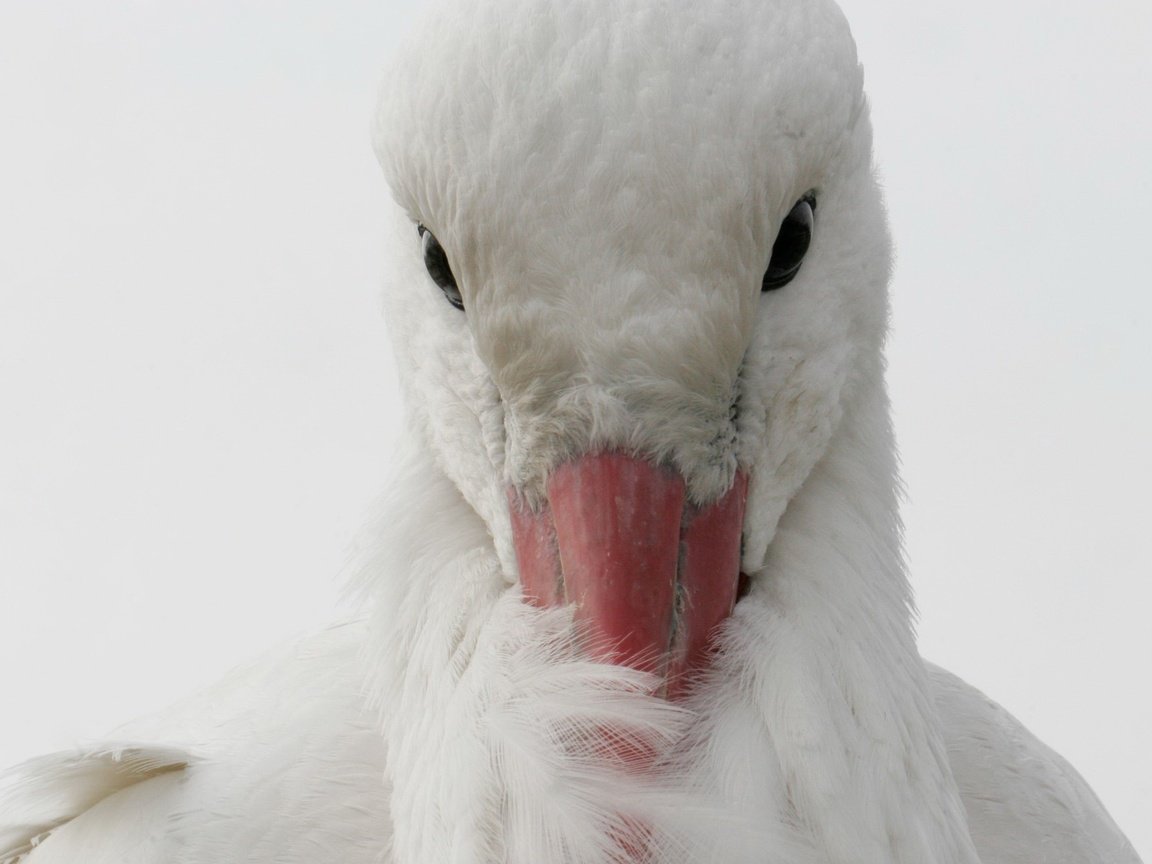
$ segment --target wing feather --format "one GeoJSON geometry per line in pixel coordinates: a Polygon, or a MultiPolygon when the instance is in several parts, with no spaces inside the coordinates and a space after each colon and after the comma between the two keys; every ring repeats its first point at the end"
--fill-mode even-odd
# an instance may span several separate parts
{"type": "Polygon", "coordinates": [[[0,775],[0,864],[14,864],[29,860],[30,853],[63,827],[123,791],[156,777],[183,771],[191,761],[190,755],[176,748],[135,744],[105,746],[93,751],[66,751],[31,759],[0,775]]]}

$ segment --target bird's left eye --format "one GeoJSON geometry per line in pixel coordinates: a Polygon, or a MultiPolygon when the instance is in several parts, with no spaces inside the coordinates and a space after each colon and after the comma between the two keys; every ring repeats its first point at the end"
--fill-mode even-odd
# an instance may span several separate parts
{"type": "Polygon", "coordinates": [[[778,289],[789,283],[799,271],[810,244],[814,225],[814,210],[816,205],[815,194],[810,191],[794,205],[782,224],[773,245],[770,262],[763,278],[762,291],[766,292],[778,289]]]}
{"type": "Polygon", "coordinates": [[[463,310],[464,306],[462,296],[450,267],[445,250],[435,236],[424,225],[420,224],[418,230],[421,240],[424,262],[429,275],[441,290],[450,304],[458,309],[463,310]]]}

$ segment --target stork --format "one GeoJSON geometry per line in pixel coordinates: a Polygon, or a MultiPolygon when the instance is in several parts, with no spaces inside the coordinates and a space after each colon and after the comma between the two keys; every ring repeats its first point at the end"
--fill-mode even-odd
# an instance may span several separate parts
{"type": "Polygon", "coordinates": [[[387,311],[409,412],[407,439],[356,582],[363,615],[280,650],[161,716],[120,729],[100,747],[33,760],[10,773],[0,806],[0,862],[117,864],[539,862],[987,864],[1138,861],[1130,846],[1078,774],[983,695],[918,656],[900,544],[896,462],[883,375],[890,250],[860,71],[848,27],[831,0],[708,0],[684,5],[635,0],[445,0],[386,75],[374,137],[393,196],[387,311]]]}

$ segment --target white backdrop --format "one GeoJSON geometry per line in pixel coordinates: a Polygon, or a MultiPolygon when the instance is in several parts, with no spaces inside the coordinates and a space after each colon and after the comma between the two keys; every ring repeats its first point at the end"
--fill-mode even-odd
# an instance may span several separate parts
{"type": "MultiPolygon", "coordinates": [[[[86,739],[211,680],[271,642],[333,618],[344,551],[384,480],[399,411],[376,291],[385,264],[376,242],[384,190],[366,140],[378,69],[416,5],[352,0],[5,1],[0,7],[0,693],[0,765],[86,739]]],[[[1147,858],[1152,858],[1150,547],[1152,320],[1152,120],[1152,8],[1143,0],[927,3],[847,0],[867,72],[898,254],[890,374],[909,497],[905,513],[924,653],[986,690],[1077,764],[1147,858]]]]}

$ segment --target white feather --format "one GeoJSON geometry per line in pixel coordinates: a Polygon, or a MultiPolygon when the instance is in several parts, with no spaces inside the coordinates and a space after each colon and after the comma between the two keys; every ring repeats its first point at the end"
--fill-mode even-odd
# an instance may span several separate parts
{"type": "Polygon", "coordinates": [[[365,617],[280,650],[184,705],[117,733],[111,745],[27,765],[0,803],[0,859],[27,862],[261,862],[595,864],[643,847],[652,863],[890,864],[1137,860],[1130,847],[1075,772],[967,686],[925,666],[917,652],[900,539],[895,458],[882,370],[890,251],[854,45],[837,8],[824,0],[718,0],[672,7],[647,0],[590,0],[576,4],[459,0],[434,7],[422,43],[395,61],[380,105],[376,144],[398,204],[392,213],[389,318],[410,409],[409,438],[352,580],[365,617]],[[716,499],[740,468],[752,477],[742,559],[753,588],[718,634],[716,657],[683,703],[663,701],[645,673],[588,660],[568,610],[541,611],[522,602],[505,499],[508,484],[531,501],[562,459],[607,446],[676,466],[696,504],[716,499]],[[808,189],[818,192],[818,228],[800,276],[787,290],[762,296],[759,282],[781,219],[808,189]],[[416,222],[432,228],[447,250],[468,314],[446,305],[421,265],[416,222]]]}

